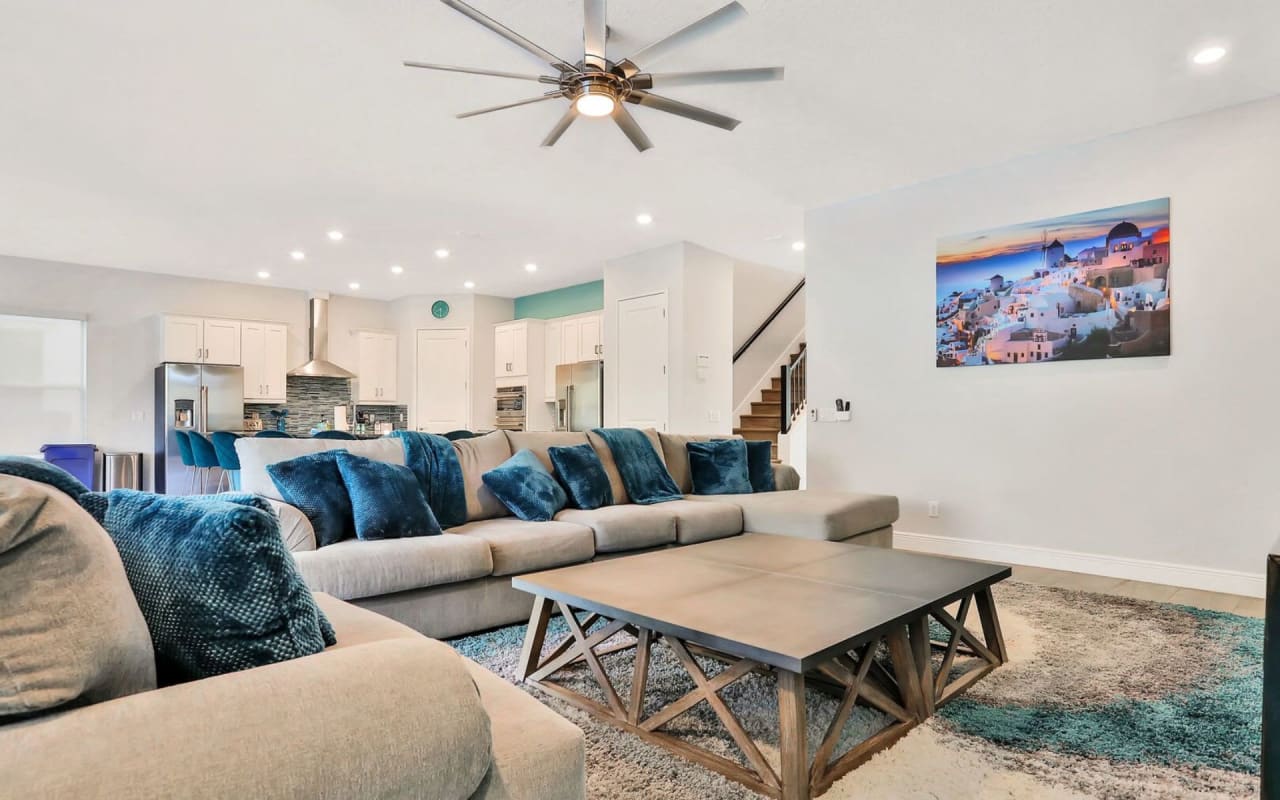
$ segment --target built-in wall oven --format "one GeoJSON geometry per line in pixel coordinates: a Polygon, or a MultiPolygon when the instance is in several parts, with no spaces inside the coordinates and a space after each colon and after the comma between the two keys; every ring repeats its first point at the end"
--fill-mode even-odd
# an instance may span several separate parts
{"type": "Polygon", "coordinates": [[[500,430],[523,431],[526,427],[526,386],[508,386],[498,388],[495,396],[496,402],[496,416],[495,427],[500,430]]]}

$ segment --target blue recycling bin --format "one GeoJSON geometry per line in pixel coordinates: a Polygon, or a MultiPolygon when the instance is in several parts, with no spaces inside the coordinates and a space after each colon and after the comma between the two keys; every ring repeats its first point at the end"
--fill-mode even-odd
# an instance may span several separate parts
{"type": "Polygon", "coordinates": [[[47,444],[40,447],[45,461],[66,471],[78,479],[89,489],[93,490],[97,448],[92,444],[47,444]]]}

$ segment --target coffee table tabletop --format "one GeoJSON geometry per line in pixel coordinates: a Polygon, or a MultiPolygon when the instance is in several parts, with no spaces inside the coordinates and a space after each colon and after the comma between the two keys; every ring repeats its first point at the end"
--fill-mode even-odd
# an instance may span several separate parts
{"type": "Polygon", "coordinates": [[[515,588],[709,647],[783,669],[803,673],[922,614],[926,608],[948,603],[1011,576],[1010,567],[871,547],[749,533],[734,538],[528,574],[512,579],[515,588]]]}

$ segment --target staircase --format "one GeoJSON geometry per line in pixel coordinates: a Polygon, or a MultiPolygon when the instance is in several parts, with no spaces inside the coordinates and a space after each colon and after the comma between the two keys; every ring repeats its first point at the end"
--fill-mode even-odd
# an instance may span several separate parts
{"type": "MultiPolygon", "coordinates": [[[[782,377],[773,377],[769,388],[761,390],[760,401],[752,401],[750,413],[740,416],[739,426],[733,432],[750,441],[771,441],[773,461],[778,462],[778,440],[782,427],[783,381],[782,377]]],[[[805,345],[802,341],[798,350],[791,354],[790,362],[793,366],[805,350],[805,345]]]]}

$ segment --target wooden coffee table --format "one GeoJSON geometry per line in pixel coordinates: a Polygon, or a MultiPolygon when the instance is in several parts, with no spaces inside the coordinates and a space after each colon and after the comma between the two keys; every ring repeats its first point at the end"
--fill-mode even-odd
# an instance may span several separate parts
{"type": "Polygon", "coordinates": [[[1012,575],[1009,567],[845,544],[748,533],[740,537],[529,574],[512,579],[514,587],[536,595],[520,661],[520,678],[610,723],[697,762],[772,798],[800,800],[818,796],[841,776],[896,741],[1007,658],[990,586],[1012,575]],[[779,714],[780,771],[771,764],[717,693],[755,670],[776,673],[779,714]],[[711,706],[742,752],[750,768],[662,731],[662,727],[704,700],[711,706]],[[643,714],[651,649],[660,642],[672,650],[697,687],[655,713],[643,714]],[[838,709],[812,761],[807,757],[805,687],[838,697],[838,709]],[[846,722],[859,702],[885,713],[890,723],[833,761],[832,757],[846,722]],[[629,648],[635,649],[630,698],[619,697],[599,658],[629,648]],[[606,700],[602,703],[551,679],[555,672],[585,662],[606,700]],[[557,606],[571,633],[543,656],[548,623],[557,606]],[[719,660],[726,668],[709,678],[693,656],[719,660]],[[930,618],[949,633],[945,641],[930,641],[930,618]],[[981,636],[965,627],[972,606],[976,606],[981,636]],[[959,602],[955,615],[946,608],[959,602]]]}

